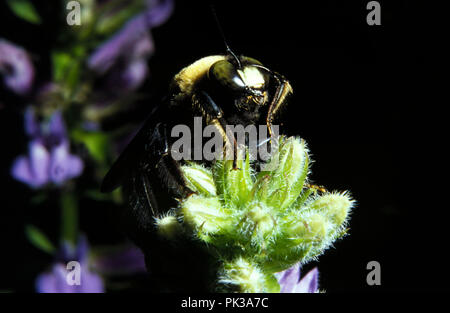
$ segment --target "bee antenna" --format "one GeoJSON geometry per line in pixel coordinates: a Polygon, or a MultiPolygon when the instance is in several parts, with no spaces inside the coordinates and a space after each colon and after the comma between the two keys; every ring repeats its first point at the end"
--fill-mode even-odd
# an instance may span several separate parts
{"type": "Polygon", "coordinates": [[[241,68],[241,63],[237,55],[232,51],[227,42],[224,32],[222,28],[216,12],[215,8],[213,4],[210,4],[210,7],[215,20],[220,34],[224,42],[226,49],[227,53],[233,57],[237,63],[239,68],[241,68]]]}

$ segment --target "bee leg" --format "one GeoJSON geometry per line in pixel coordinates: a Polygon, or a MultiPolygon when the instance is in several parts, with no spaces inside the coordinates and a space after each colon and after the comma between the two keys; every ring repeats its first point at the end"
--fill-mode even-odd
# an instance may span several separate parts
{"type": "Polygon", "coordinates": [[[289,83],[284,76],[274,72],[272,72],[272,76],[276,79],[277,83],[277,87],[275,93],[275,94],[269,107],[268,112],[266,119],[266,123],[269,131],[269,135],[272,136],[272,124],[274,117],[277,112],[281,107],[285,101],[286,97],[293,92],[291,85],[289,83]]]}
{"type": "Polygon", "coordinates": [[[269,130],[269,133],[272,137],[272,124],[274,117],[277,112],[285,102],[287,96],[293,93],[292,87],[287,79],[282,75],[267,68],[267,67],[260,65],[256,64],[252,65],[263,70],[267,71],[271,77],[275,79],[277,85],[274,97],[273,97],[270,105],[268,111],[266,119],[266,123],[269,130]]]}
{"type": "Polygon", "coordinates": [[[239,169],[237,166],[238,152],[238,148],[236,139],[233,133],[227,133],[226,123],[223,117],[223,112],[210,96],[205,91],[201,91],[199,95],[197,96],[203,110],[206,114],[211,120],[210,124],[211,124],[217,127],[222,136],[225,141],[225,146],[232,145],[233,151],[233,170],[239,169]]]}
{"type": "Polygon", "coordinates": [[[318,191],[322,193],[328,192],[327,191],[327,189],[325,187],[317,185],[306,183],[305,186],[307,188],[313,189],[315,191],[313,192],[318,192],[318,191]]]}

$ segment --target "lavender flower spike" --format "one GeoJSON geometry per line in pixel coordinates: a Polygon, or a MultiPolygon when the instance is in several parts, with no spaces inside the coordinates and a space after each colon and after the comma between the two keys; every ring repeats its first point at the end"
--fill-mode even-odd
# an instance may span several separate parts
{"type": "Polygon", "coordinates": [[[310,271],[300,280],[300,262],[292,267],[282,272],[276,274],[281,290],[279,291],[282,293],[314,293],[318,292],[318,270],[319,269],[315,268],[310,271]]]}
{"type": "Polygon", "coordinates": [[[19,95],[26,95],[31,89],[34,78],[34,68],[29,56],[25,50],[5,40],[0,38],[0,75],[3,75],[3,80],[6,86],[19,95]]]}
{"type": "Polygon", "coordinates": [[[104,43],[89,57],[88,62],[89,68],[101,74],[103,74],[123,59],[127,60],[144,57],[151,55],[154,49],[152,40],[148,31],[148,26],[145,18],[145,14],[139,14],[129,21],[127,23],[123,28],[110,39],[104,43]],[[146,49],[138,49],[140,41],[147,41],[146,49]]]}
{"type": "Polygon", "coordinates": [[[88,59],[88,67],[95,72],[101,75],[108,73],[107,80],[112,90],[129,91],[133,90],[141,85],[148,73],[147,60],[154,52],[154,45],[150,29],[159,25],[165,21],[171,13],[173,8],[173,0],[153,0],[147,2],[147,10],[136,15],[126,23],[124,27],[98,48],[88,59]]]}
{"type": "Polygon", "coordinates": [[[25,113],[25,129],[27,133],[32,139],[29,144],[28,149],[28,155],[19,156],[14,162],[11,171],[12,176],[16,179],[27,184],[33,188],[40,188],[47,184],[52,183],[56,185],[61,185],[66,181],[80,175],[84,166],[82,160],[77,156],[70,154],[69,149],[69,144],[63,119],[60,112],[55,112],[48,123],[41,125],[37,122],[33,111],[30,110],[25,113]]]}

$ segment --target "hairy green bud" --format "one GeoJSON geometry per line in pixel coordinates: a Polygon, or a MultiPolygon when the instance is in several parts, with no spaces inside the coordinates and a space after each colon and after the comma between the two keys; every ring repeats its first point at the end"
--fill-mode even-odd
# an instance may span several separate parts
{"type": "Polygon", "coordinates": [[[270,206],[276,210],[283,210],[290,206],[298,197],[302,191],[305,180],[307,176],[309,163],[306,146],[303,140],[299,142],[296,138],[281,139],[279,149],[272,159],[278,160],[279,163],[275,170],[270,172],[262,172],[258,175],[262,177],[268,176],[267,186],[263,187],[259,194],[266,193],[265,202],[270,206]]]}
{"type": "Polygon", "coordinates": [[[206,235],[220,232],[223,228],[228,227],[230,223],[228,210],[223,208],[218,198],[208,198],[197,195],[192,195],[181,204],[181,215],[183,218],[184,222],[200,235],[206,235]]]}
{"type": "Polygon", "coordinates": [[[250,200],[251,191],[253,187],[252,171],[249,160],[248,155],[245,160],[239,159],[236,161],[237,169],[233,168],[233,160],[217,160],[213,168],[214,181],[217,183],[219,192],[227,204],[229,204],[237,208],[241,208],[244,204],[250,200]]]}
{"type": "Polygon", "coordinates": [[[182,233],[183,229],[181,225],[178,221],[176,216],[172,215],[170,213],[164,216],[155,218],[155,223],[157,227],[157,231],[159,235],[167,239],[174,239],[179,235],[182,233]]]}
{"type": "Polygon", "coordinates": [[[321,211],[327,214],[334,224],[341,226],[347,220],[350,210],[354,205],[354,201],[349,197],[347,193],[328,193],[321,196],[314,200],[310,205],[311,209],[317,211],[321,211]]]}
{"type": "Polygon", "coordinates": [[[211,170],[210,170],[200,165],[193,163],[188,166],[182,166],[182,171],[188,183],[188,187],[197,192],[203,195],[208,196],[216,196],[216,187],[212,175],[211,170]]]}
{"type": "Polygon", "coordinates": [[[279,286],[273,276],[265,274],[258,266],[243,258],[240,257],[230,262],[224,262],[222,270],[219,277],[219,284],[228,285],[231,290],[239,292],[248,293],[273,292],[279,292],[279,286]]]}

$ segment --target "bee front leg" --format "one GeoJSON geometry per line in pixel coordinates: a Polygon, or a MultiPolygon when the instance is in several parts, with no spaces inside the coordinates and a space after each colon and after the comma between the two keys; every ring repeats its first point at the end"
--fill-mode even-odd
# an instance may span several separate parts
{"type": "Polygon", "coordinates": [[[269,107],[266,119],[266,123],[268,128],[269,134],[272,138],[272,123],[274,118],[276,114],[285,102],[288,95],[292,94],[293,90],[290,84],[285,77],[277,73],[272,72],[272,77],[274,77],[276,81],[277,85],[275,93],[269,107]]]}
{"type": "Polygon", "coordinates": [[[276,114],[283,105],[286,99],[289,95],[293,93],[292,87],[287,79],[282,75],[278,73],[273,71],[262,65],[254,64],[253,66],[261,69],[267,71],[270,75],[276,82],[276,89],[274,95],[270,104],[266,118],[266,124],[268,128],[269,134],[272,137],[272,123],[276,114]]]}
{"type": "MultiPolygon", "coordinates": [[[[233,151],[233,170],[238,170],[237,164],[238,154],[238,147],[236,139],[233,133],[227,133],[226,121],[223,116],[223,112],[220,108],[209,95],[209,94],[202,90],[200,93],[196,95],[196,102],[200,103],[201,108],[200,108],[204,115],[210,120],[209,124],[215,126],[218,130],[225,142],[226,146],[232,145],[233,151]]],[[[229,151],[227,147],[224,151],[229,151]]]]}

